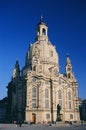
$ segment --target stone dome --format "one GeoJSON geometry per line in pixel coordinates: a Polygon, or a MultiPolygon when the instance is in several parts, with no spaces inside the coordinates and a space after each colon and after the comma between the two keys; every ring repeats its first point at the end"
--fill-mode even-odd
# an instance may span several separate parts
{"type": "Polygon", "coordinates": [[[54,46],[48,41],[49,42],[43,41],[36,41],[32,46],[32,58],[33,60],[36,59],[38,60],[41,59],[39,60],[44,61],[52,63],[58,65],[59,64],[58,61],[59,63],[58,59],[58,55],[56,51],[55,46],[54,46]]]}
{"type": "Polygon", "coordinates": [[[41,21],[37,26],[36,34],[36,38],[34,43],[32,44],[30,44],[30,46],[26,56],[26,61],[25,65],[27,69],[28,68],[30,70],[35,70],[35,68],[38,68],[38,71],[40,70],[39,68],[42,68],[42,72],[45,71],[48,73],[55,70],[56,69],[59,73],[59,65],[58,52],[57,54],[55,46],[52,45],[48,38],[48,28],[45,23],[41,21]]]}

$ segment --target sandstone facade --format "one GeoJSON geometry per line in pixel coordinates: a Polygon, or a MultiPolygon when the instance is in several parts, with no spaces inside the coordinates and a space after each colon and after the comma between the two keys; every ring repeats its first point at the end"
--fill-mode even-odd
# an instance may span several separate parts
{"type": "Polygon", "coordinates": [[[58,120],[57,117],[58,113],[57,112],[57,105],[59,104],[61,109],[60,112],[60,119],[63,121],[74,121],[78,122],[80,120],[79,116],[78,97],[78,84],[74,75],[72,71],[72,65],[69,56],[67,56],[65,70],[65,74],[61,74],[60,72],[59,61],[59,56],[54,45],[49,41],[48,34],[48,28],[46,24],[42,21],[40,21],[40,22],[37,26],[36,32],[37,30],[35,41],[32,45],[31,43],[29,49],[26,55],[25,65],[21,72],[20,71],[18,60],[16,63],[13,72],[13,74],[11,82],[7,85],[8,91],[8,95],[9,103],[11,111],[8,112],[8,119],[10,114],[11,115],[10,119],[13,120],[24,120],[30,122],[36,123],[41,122],[47,122],[51,121],[52,122],[58,120]]]}

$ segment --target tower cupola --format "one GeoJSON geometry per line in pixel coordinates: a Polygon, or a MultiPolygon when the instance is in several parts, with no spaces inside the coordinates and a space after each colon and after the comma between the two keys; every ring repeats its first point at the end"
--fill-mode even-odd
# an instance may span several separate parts
{"type": "Polygon", "coordinates": [[[66,64],[66,72],[68,73],[72,72],[72,68],[71,61],[69,57],[69,55],[67,55],[66,64]]]}
{"type": "Polygon", "coordinates": [[[66,64],[66,77],[70,80],[76,82],[76,80],[72,70],[72,66],[71,61],[69,55],[67,55],[66,64]]]}
{"type": "Polygon", "coordinates": [[[20,70],[18,61],[17,59],[13,72],[13,76],[11,77],[15,78],[19,78],[20,76],[20,70]]]}

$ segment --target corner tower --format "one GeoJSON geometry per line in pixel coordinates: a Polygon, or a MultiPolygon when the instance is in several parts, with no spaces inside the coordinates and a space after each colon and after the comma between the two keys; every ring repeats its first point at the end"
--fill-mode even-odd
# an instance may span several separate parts
{"type": "Polygon", "coordinates": [[[18,60],[17,60],[13,71],[13,75],[12,78],[14,79],[15,78],[19,78],[20,76],[20,70],[18,60]]]}
{"type": "Polygon", "coordinates": [[[72,81],[76,82],[76,80],[72,70],[72,66],[71,61],[69,55],[67,55],[66,64],[66,76],[68,79],[69,80],[72,82],[74,82],[72,81]]]}

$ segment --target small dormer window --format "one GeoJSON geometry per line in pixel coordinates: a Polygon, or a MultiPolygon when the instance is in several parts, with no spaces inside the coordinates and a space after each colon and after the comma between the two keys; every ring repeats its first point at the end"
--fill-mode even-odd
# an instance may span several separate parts
{"type": "Polygon", "coordinates": [[[33,66],[33,71],[36,71],[36,66],[33,66]]]}
{"type": "Polygon", "coordinates": [[[53,51],[50,51],[50,57],[53,57],[53,51]]]}

